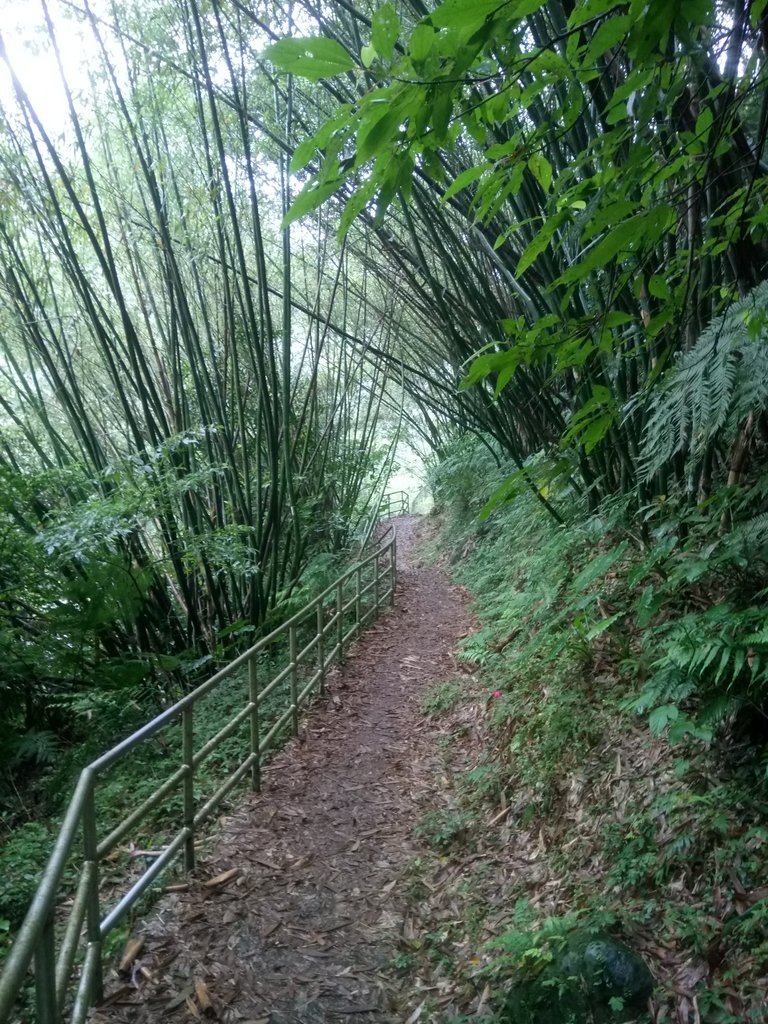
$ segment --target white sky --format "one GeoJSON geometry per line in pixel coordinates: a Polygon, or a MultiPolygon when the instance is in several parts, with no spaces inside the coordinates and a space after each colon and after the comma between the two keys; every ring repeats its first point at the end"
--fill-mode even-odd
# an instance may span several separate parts
{"type": "MultiPolygon", "coordinates": [[[[47,37],[41,0],[0,0],[0,28],[11,64],[47,129],[54,131],[68,120],[66,101],[54,55],[47,37]]],[[[91,32],[76,23],[74,18],[58,0],[49,0],[49,11],[54,25],[68,81],[74,92],[86,87],[89,60],[94,62],[98,59],[91,32]]],[[[13,104],[10,74],[4,61],[0,60],[0,105],[13,104]]]]}

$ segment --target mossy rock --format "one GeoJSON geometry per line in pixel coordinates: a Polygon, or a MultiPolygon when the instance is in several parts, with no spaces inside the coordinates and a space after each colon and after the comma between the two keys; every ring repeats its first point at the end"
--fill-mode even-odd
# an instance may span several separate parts
{"type": "Polygon", "coordinates": [[[643,959],[623,943],[603,933],[584,931],[571,933],[564,948],[534,974],[521,977],[513,987],[507,998],[501,1020],[505,1024],[646,1024],[650,1019],[647,1007],[647,1001],[654,987],[653,978],[643,959]]]}

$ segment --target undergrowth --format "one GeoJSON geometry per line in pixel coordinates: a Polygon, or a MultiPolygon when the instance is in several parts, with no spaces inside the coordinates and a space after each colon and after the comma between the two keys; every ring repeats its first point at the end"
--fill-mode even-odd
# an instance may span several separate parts
{"type": "MultiPolygon", "coordinates": [[[[664,1022],[689,1019],[718,1024],[768,1020],[768,799],[765,708],[768,695],[768,618],[764,606],[768,570],[764,530],[745,494],[732,489],[705,509],[664,500],[636,515],[624,501],[591,513],[575,492],[556,495],[564,524],[557,524],[527,488],[483,520],[480,512],[505,472],[485,446],[464,440],[435,471],[433,483],[440,517],[440,550],[448,557],[455,577],[473,593],[480,628],[464,642],[461,657],[476,665],[483,695],[484,746],[455,772],[456,817],[485,853],[493,884],[477,868],[461,869],[452,895],[462,909],[448,925],[426,932],[419,948],[433,978],[451,978],[453,995],[448,1016],[435,1004],[430,1020],[454,1020],[457,1012],[491,1013],[493,1021],[529,1024],[508,1014],[522,968],[553,961],[551,937],[598,930],[642,953],[657,986],[647,1011],[612,1002],[606,1019],[664,1022]]],[[[436,827],[430,842],[459,865],[468,845],[459,848],[436,827]]],[[[449,710],[461,704],[451,692],[449,710]]]]}
{"type": "MultiPolygon", "coordinates": [[[[9,948],[15,931],[21,925],[49,857],[67,799],[82,768],[120,738],[139,727],[163,707],[135,706],[85,709],[94,722],[75,746],[60,747],[26,792],[17,792],[12,827],[0,817],[7,830],[0,844],[0,966],[9,948]]],[[[181,726],[177,723],[152,736],[100,777],[94,793],[101,840],[176,771],[182,762],[181,726]]],[[[152,861],[176,831],[182,816],[182,795],[180,786],[133,829],[103,866],[103,897],[108,904],[110,889],[120,894],[152,861]]],[[[195,750],[199,750],[247,704],[249,691],[247,671],[241,671],[224,681],[201,700],[195,710],[195,750]]],[[[242,762],[249,749],[248,718],[195,768],[196,807],[212,795],[242,762]]],[[[313,563],[297,588],[288,596],[264,631],[291,616],[332,581],[342,568],[339,556],[322,556],[313,563]]],[[[290,684],[287,678],[260,704],[260,725],[263,736],[290,704],[290,684]]],[[[275,676],[289,661],[284,645],[276,644],[258,658],[257,673],[263,683],[275,676]]],[[[147,910],[156,888],[132,911],[127,925],[118,929],[110,940],[119,948],[133,919],[147,910]]],[[[82,859],[77,848],[63,876],[63,892],[75,886],[82,859]]],[[[215,827],[215,820],[197,830],[203,840],[215,827]]],[[[273,749],[290,734],[290,722],[277,737],[273,749]]],[[[182,697],[181,691],[170,696],[182,697]]]]}

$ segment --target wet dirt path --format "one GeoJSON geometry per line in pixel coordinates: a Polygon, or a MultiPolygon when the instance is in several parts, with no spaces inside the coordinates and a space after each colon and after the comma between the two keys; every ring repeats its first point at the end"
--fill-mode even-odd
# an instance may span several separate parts
{"type": "Polygon", "coordinates": [[[249,1024],[325,1024],[340,1021],[389,1024],[406,1020],[407,993],[401,991],[391,961],[412,926],[406,914],[407,866],[416,851],[413,828],[439,798],[441,763],[429,722],[420,711],[421,700],[434,684],[456,676],[455,644],[471,628],[466,596],[441,570],[418,563],[419,533],[426,525],[415,516],[394,520],[398,537],[398,582],[395,607],[380,618],[351,651],[344,667],[330,675],[328,700],[311,710],[298,737],[265,767],[263,793],[246,798],[222,822],[222,835],[188,891],[166,896],[141,930],[146,940],[131,983],[112,984],[111,1003],[92,1014],[93,1024],[142,1024],[210,1019],[249,1024]],[[204,883],[236,867],[238,876],[210,889],[204,883]]]}

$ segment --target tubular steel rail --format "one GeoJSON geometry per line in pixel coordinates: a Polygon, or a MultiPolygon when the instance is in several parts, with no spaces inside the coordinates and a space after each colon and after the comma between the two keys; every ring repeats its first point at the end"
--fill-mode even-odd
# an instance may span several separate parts
{"type": "Polygon", "coordinates": [[[409,496],[407,492],[403,491],[397,491],[384,494],[379,509],[379,518],[386,519],[409,514],[409,496]]]}
{"type": "Polygon", "coordinates": [[[292,617],[182,699],[87,766],[80,775],[43,877],[8,957],[0,982],[0,1024],[9,1022],[33,961],[37,1024],[57,1024],[65,1019],[82,1024],[91,1006],[103,998],[103,952],[105,939],[158,877],[176,858],[182,858],[185,871],[194,869],[196,832],[235,786],[248,775],[254,789],[259,790],[262,757],[286,728],[297,734],[299,710],[315,689],[323,694],[327,669],[343,659],[345,648],[377,614],[384,603],[393,603],[396,579],[396,536],[341,575],[335,582],[292,617]],[[142,801],[105,834],[100,836],[96,810],[96,787],[106,771],[140,745],[170,728],[181,731],[181,763],[150,796],[142,801]],[[143,872],[108,910],[103,907],[100,891],[101,865],[151,812],[177,795],[176,831],[143,872]],[[244,668],[240,710],[214,736],[195,749],[196,726],[195,713],[203,698],[244,668]],[[247,755],[216,791],[204,798],[196,792],[196,771],[202,761],[247,723],[248,730],[247,755]],[[263,684],[257,664],[274,642],[287,635],[289,663],[263,684]],[[80,841],[82,853],[75,895],[64,908],[60,904],[62,878],[70,866],[80,841]],[[289,702],[265,733],[259,715],[268,697],[279,695],[281,685],[289,702]]]}

